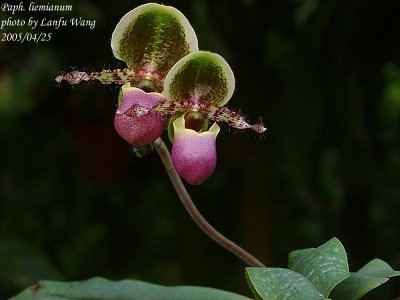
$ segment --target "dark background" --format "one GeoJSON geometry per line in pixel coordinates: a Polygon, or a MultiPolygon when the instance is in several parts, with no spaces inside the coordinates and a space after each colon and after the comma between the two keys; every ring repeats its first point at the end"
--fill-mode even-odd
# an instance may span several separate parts
{"type": "MultiPolygon", "coordinates": [[[[162,2],[176,7],[186,15],[197,33],[201,49],[221,53],[230,64],[237,79],[236,91],[228,106],[240,109],[254,121],[261,115],[269,131],[261,138],[253,133],[235,133],[225,126],[218,138],[218,165],[214,175],[202,185],[188,188],[200,210],[215,227],[251,252],[268,266],[287,267],[287,253],[294,249],[315,247],[335,236],[341,240],[347,251],[351,270],[355,271],[374,257],[382,258],[396,269],[400,269],[400,22],[398,1],[280,0],[183,0],[162,2]]],[[[110,46],[111,34],[120,17],[144,1],[93,1],[69,0],[50,3],[73,5],[73,13],[17,13],[14,17],[80,17],[97,20],[95,29],[69,27],[42,31],[54,33],[50,42],[0,42],[0,298],[11,296],[40,279],[79,280],[100,275],[112,279],[134,278],[167,285],[205,285],[251,295],[245,281],[243,263],[207,238],[189,218],[174,192],[157,155],[153,152],[139,160],[114,131],[112,125],[119,87],[96,83],[56,87],[54,77],[73,68],[89,71],[125,66],[114,58],[110,46]]],[[[370,295],[370,299],[391,299],[400,295],[400,279],[393,279],[370,295]]],[[[0,12],[1,20],[11,13],[0,12]]],[[[19,31],[8,28],[0,32],[19,31]]]]}

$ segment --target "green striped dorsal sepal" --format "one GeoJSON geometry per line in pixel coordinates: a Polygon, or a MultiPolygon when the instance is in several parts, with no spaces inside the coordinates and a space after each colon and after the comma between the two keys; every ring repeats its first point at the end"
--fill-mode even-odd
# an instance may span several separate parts
{"type": "Polygon", "coordinates": [[[190,54],[178,61],[171,69],[167,75],[164,82],[164,93],[167,99],[171,101],[180,101],[185,100],[197,104],[205,103],[220,107],[227,103],[233,94],[235,83],[233,72],[227,62],[220,55],[208,52],[199,51],[190,54]]]}
{"type": "Polygon", "coordinates": [[[162,82],[170,69],[176,62],[186,55],[199,49],[196,34],[185,16],[179,11],[173,7],[152,3],[148,3],[140,6],[132,10],[122,17],[112,34],[111,45],[115,57],[126,62],[129,68],[141,72],[147,73],[149,79],[162,82]]]}

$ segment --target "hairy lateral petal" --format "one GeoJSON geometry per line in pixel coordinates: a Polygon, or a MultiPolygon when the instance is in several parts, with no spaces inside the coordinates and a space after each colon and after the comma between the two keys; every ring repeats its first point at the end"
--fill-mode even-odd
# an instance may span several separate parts
{"type": "Polygon", "coordinates": [[[155,106],[151,108],[147,108],[139,105],[133,105],[128,109],[124,111],[120,109],[116,112],[120,114],[125,114],[129,116],[139,116],[144,114],[150,111],[150,110],[159,115],[165,115],[169,116],[179,114],[187,111],[193,108],[193,105],[188,101],[174,101],[176,102],[169,101],[163,98],[164,101],[158,102],[155,106]]]}
{"type": "Polygon", "coordinates": [[[171,154],[173,165],[180,176],[188,183],[194,185],[200,184],[210,177],[214,171],[217,163],[216,142],[216,137],[220,129],[217,123],[214,123],[209,130],[201,133],[199,133],[191,129],[186,129],[184,126],[184,118],[180,117],[175,120],[173,124],[174,128],[174,140],[171,154]]]}
{"type": "Polygon", "coordinates": [[[244,130],[246,129],[250,129],[258,133],[262,133],[266,131],[266,129],[262,123],[251,124],[247,123],[244,117],[237,112],[231,110],[226,107],[219,107],[211,105],[205,104],[201,104],[199,111],[205,115],[207,119],[212,120],[216,122],[223,122],[232,127],[236,129],[244,130]]]}
{"type": "Polygon", "coordinates": [[[157,113],[164,115],[175,115],[189,110],[193,108],[193,105],[189,102],[191,101],[175,101],[175,102],[166,100],[168,101],[166,101],[160,103],[154,107],[154,111],[157,113]]]}
{"type": "Polygon", "coordinates": [[[93,72],[89,74],[85,72],[77,71],[72,71],[61,75],[56,77],[56,82],[60,84],[63,80],[71,84],[78,84],[82,82],[86,82],[94,80],[99,80],[103,84],[113,84],[111,83],[120,84],[124,84],[128,82],[135,82],[140,80],[144,77],[143,72],[132,70],[134,69],[125,68],[127,69],[103,70],[100,72],[93,72]]]}
{"type": "Polygon", "coordinates": [[[167,75],[164,82],[164,93],[170,101],[190,100],[193,104],[202,103],[208,103],[217,106],[222,106],[228,102],[232,95],[235,87],[235,81],[233,73],[229,65],[220,55],[203,51],[199,51],[190,54],[178,61],[171,69],[167,75]]]}
{"type": "Polygon", "coordinates": [[[149,74],[156,73],[165,76],[171,67],[180,59],[189,53],[198,50],[198,44],[196,35],[192,27],[184,15],[175,8],[154,3],[149,3],[140,6],[132,10],[122,17],[115,29],[112,35],[111,44],[114,56],[119,59],[125,61],[130,68],[146,70],[149,74]]]}
{"type": "Polygon", "coordinates": [[[68,83],[73,84],[77,84],[83,81],[89,81],[94,79],[95,78],[91,78],[90,75],[85,72],[75,71],[70,71],[72,72],[65,73],[56,77],[55,80],[58,84],[61,84],[62,81],[66,81],[68,83]]]}

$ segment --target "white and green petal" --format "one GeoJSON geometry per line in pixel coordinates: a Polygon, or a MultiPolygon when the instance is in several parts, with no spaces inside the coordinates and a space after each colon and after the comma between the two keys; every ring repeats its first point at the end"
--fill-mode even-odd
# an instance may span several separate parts
{"type": "Polygon", "coordinates": [[[125,61],[129,68],[143,70],[151,74],[156,73],[161,76],[165,76],[171,68],[179,59],[192,52],[198,50],[198,44],[196,35],[191,25],[184,15],[178,10],[170,6],[166,6],[154,3],[148,3],[140,6],[132,10],[122,17],[115,29],[112,35],[111,44],[114,56],[119,59],[125,61]]]}
{"type": "Polygon", "coordinates": [[[165,79],[164,86],[164,93],[167,99],[171,101],[175,101],[190,100],[193,104],[200,103],[209,103],[218,106],[222,106],[228,102],[234,91],[235,85],[235,81],[233,73],[230,67],[223,57],[217,54],[203,51],[198,51],[187,55],[177,62],[168,73],[165,79]]]}

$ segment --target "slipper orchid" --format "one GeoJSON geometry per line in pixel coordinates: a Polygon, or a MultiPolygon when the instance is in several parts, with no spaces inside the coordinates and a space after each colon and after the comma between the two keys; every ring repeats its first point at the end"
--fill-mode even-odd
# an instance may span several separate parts
{"type": "Polygon", "coordinates": [[[129,109],[121,113],[129,116],[138,118],[145,114],[154,113],[160,116],[171,116],[168,127],[173,141],[172,158],[175,167],[179,175],[191,184],[200,184],[213,173],[217,160],[215,145],[215,140],[220,128],[215,122],[208,131],[208,121],[224,123],[236,129],[243,130],[250,129],[261,134],[266,130],[261,123],[251,125],[238,113],[229,109],[225,106],[233,94],[235,83],[233,72],[226,61],[218,54],[202,51],[198,51],[187,55],[177,62],[170,70],[165,78],[163,94],[165,98],[152,108],[143,107],[139,104],[135,104],[129,109]]]}
{"type": "Polygon", "coordinates": [[[58,83],[65,81],[71,84],[77,84],[83,81],[99,80],[103,84],[121,84],[122,86],[114,121],[115,129],[122,138],[135,147],[141,147],[152,143],[160,137],[169,117],[168,132],[173,145],[172,150],[172,161],[179,175],[191,184],[200,184],[212,174],[217,163],[216,144],[216,137],[220,129],[218,123],[224,123],[233,128],[240,130],[250,129],[260,134],[266,130],[262,123],[250,124],[237,112],[229,109],[225,106],[232,96],[235,86],[235,81],[233,73],[227,62],[218,54],[198,50],[197,38],[193,29],[184,15],[173,7],[151,3],[140,6],[127,13],[117,25],[112,35],[111,44],[114,56],[127,64],[127,68],[88,73],[75,71],[64,74],[55,78],[58,83]],[[209,127],[209,121],[214,123],[209,127]]]}
{"type": "Polygon", "coordinates": [[[120,115],[133,105],[139,105],[146,108],[151,108],[165,98],[160,93],[163,89],[165,77],[172,66],[180,59],[191,52],[198,50],[197,38],[193,29],[188,21],[182,13],[173,7],[150,3],[139,6],[122,17],[112,34],[111,43],[112,50],[115,57],[122,60],[127,64],[127,68],[88,73],[75,71],[64,74],[55,78],[58,83],[65,81],[71,84],[77,84],[83,81],[99,80],[102,84],[123,84],[120,96],[120,104],[116,113],[114,122],[116,130],[123,139],[135,147],[139,147],[152,143],[161,135],[164,128],[165,118],[152,112],[140,117],[120,115]]]}

